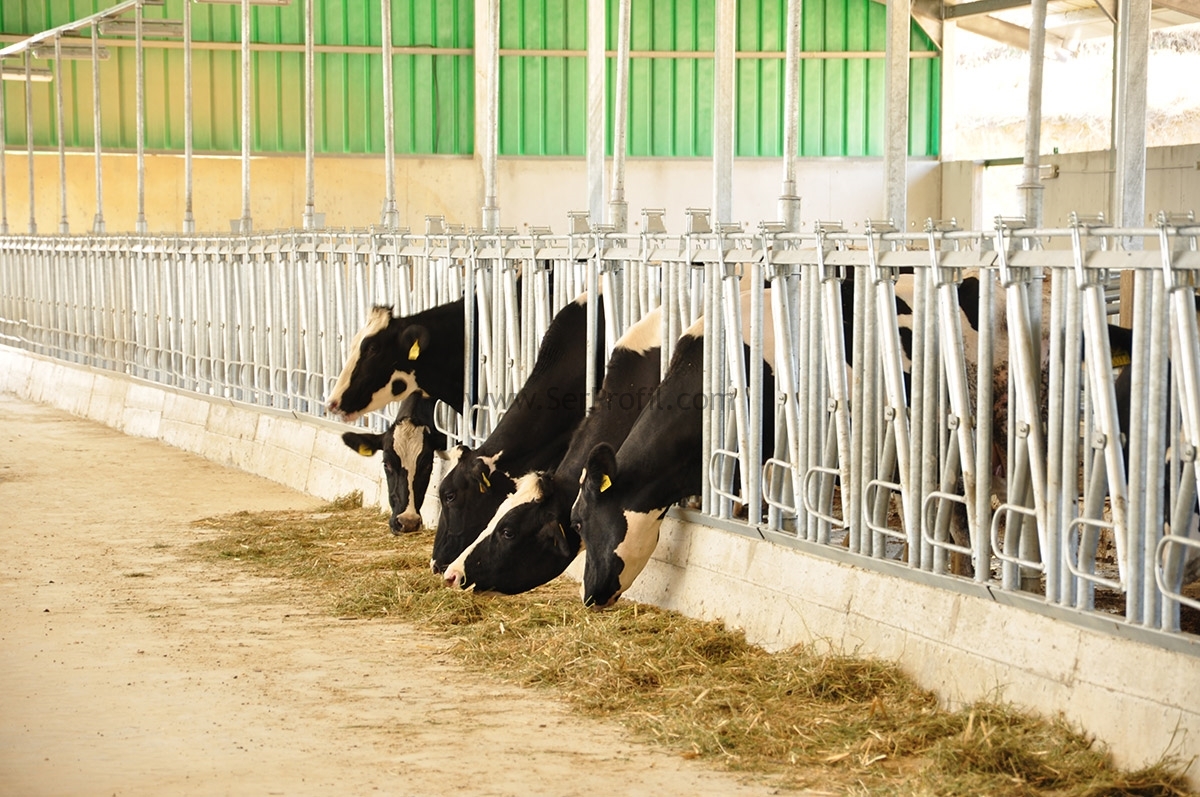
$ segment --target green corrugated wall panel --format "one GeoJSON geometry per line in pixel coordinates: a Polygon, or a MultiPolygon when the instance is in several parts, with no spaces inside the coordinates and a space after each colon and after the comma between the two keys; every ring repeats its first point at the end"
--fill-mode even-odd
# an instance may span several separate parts
{"type": "MultiPolygon", "coordinates": [[[[474,61],[471,55],[400,55],[393,58],[397,153],[471,153],[473,138],[474,61]]],[[[315,57],[316,151],[323,153],[381,153],[383,149],[382,55],[319,53],[315,57]]],[[[304,60],[302,52],[253,52],[252,150],[256,152],[304,152],[304,60]]],[[[194,144],[197,151],[240,152],[240,52],[197,49],[193,51],[194,144]]],[[[151,149],[183,150],[183,57],[181,49],[146,50],[146,146],[151,149]]],[[[470,47],[473,41],[473,5],[467,0],[397,0],[392,10],[395,46],[470,47]]],[[[103,143],[107,149],[136,149],[135,74],[133,48],[112,46],[109,60],[101,63],[103,143]]],[[[314,24],[316,44],[380,46],[380,7],[378,1],[318,2],[314,24]]],[[[0,31],[27,35],[112,6],[117,0],[0,0],[0,31]]],[[[69,147],[92,147],[91,65],[86,62],[69,62],[64,81],[66,142],[69,147]]],[[[259,43],[302,45],[304,40],[303,2],[295,0],[287,7],[253,7],[251,23],[252,40],[259,43]]],[[[193,37],[196,42],[239,42],[240,8],[235,5],[193,4],[193,37]]],[[[34,85],[34,141],[37,146],[57,146],[56,111],[52,83],[34,85]]],[[[21,83],[5,83],[6,141],[13,147],[25,144],[24,92],[21,83]]],[[[165,7],[146,7],[145,18],[182,19],[182,0],[167,0],[165,7]]]]}
{"type": "MultiPolygon", "coordinates": [[[[584,152],[586,133],[586,57],[524,55],[501,57],[499,140],[498,151],[505,155],[579,155],[584,152]]],[[[500,45],[502,49],[547,50],[584,50],[586,46],[586,0],[501,0],[500,45]]]]}
{"type": "MultiPolygon", "coordinates": [[[[669,156],[711,156],[711,130],[713,115],[713,62],[711,58],[633,58],[630,63],[628,150],[630,155],[669,156]]],[[[631,50],[638,51],[711,52],[713,45],[715,3],[711,0],[653,0],[633,6],[631,18],[631,50]]],[[[615,15],[610,15],[610,38],[616,23],[615,15]]]]}
{"type": "MultiPolygon", "coordinates": [[[[501,57],[501,154],[583,155],[586,135],[586,0],[501,0],[501,47],[507,49],[574,51],[580,55],[523,55],[501,57]]],[[[628,147],[631,155],[707,156],[712,153],[714,0],[646,0],[633,5],[632,50],[698,54],[702,56],[635,58],[630,66],[628,147]]],[[[880,155],[883,141],[883,60],[852,58],[806,58],[801,65],[801,156],[880,155]]],[[[396,151],[400,153],[469,153],[473,150],[474,66],[472,55],[394,55],[396,151]]],[[[379,54],[316,54],[316,150],[323,153],[377,153],[383,150],[382,74],[379,54]]],[[[303,152],[303,54],[257,51],[252,58],[255,88],[252,148],[257,152],[303,152]]],[[[194,140],[197,151],[240,151],[240,53],[197,49],[194,54],[194,140]]],[[[782,147],[783,59],[739,58],[737,65],[737,154],[745,156],[779,156],[782,147]]],[[[808,0],[802,4],[803,50],[826,52],[883,51],[886,9],[873,0],[808,0]]],[[[395,0],[392,37],[397,46],[472,47],[474,7],[470,0],[395,0]]],[[[147,146],[152,149],[183,149],[182,52],[147,50],[147,146]]],[[[135,149],[134,57],[131,48],[110,47],[111,59],[101,65],[105,147],[135,149]]],[[[912,59],[910,77],[910,153],[935,156],[939,148],[940,76],[938,59],[912,59]]],[[[380,12],[377,0],[317,1],[317,44],[379,46],[380,12]]],[[[28,34],[109,7],[117,0],[0,0],[0,31],[28,34]]],[[[786,0],[744,0],[738,7],[738,51],[782,53],[786,0]]],[[[66,141],[71,147],[91,147],[91,68],[87,63],[70,62],[64,71],[66,141]]],[[[252,8],[252,36],[257,43],[298,45],[303,43],[303,2],[296,0],[290,6],[252,8]]],[[[238,42],[241,11],[236,5],[193,5],[193,33],[197,42],[238,42]]],[[[55,145],[55,104],[51,85],[33,86],[35,144],[55,145]]],[[[11,147],[25,144],[23,86],[5,84],[6,136],[11,147]]],[[[167,0],[165,7],[147,7],[146,18],[181,18],[183,0],[167,0]]],[[[609,6],[608,47],[615,49],[616,5],[609,6]]],[[[912,49],[933,49],[923,32],[913,27],[912,49]]]]}

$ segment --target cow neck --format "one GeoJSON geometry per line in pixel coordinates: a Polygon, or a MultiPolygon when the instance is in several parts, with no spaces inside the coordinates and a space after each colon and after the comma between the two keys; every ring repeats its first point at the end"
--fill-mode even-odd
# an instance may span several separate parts
{"type": "Polygon", "coordinates": [[[609,443],[615,450],[621,447],[659,381],[659,367],[660,349],[656,347],[639,352],[616,348],[610,362],[610,366],[592,409],[572,437],[571,443],[555,475],[571,482],[576,490],[590,452],[599,443],[609,443]]]}
{"type": "Polygon", "coordinates": [[[409,325],[422,325],[431,332],[425,348],[415,362],[407,361],[407,352],[401,352],[397,370],[411,369],[421,390],[433,398],[440,400],[457,409],[461,409],[464,396],[464,359],[466,355],[464,340],[464,301],[460,299],[454,302],[437,306],[398,320],[397,336],[409,325]]]}
{"type": "Polygon", "coordinates": [[[666,378],[655,391],[646,410],[637,419],[616,455],[618,479],[630,492],[626,507],[636,511],[660,509],[701,490],[702,426],[702,411],[696,407],[701,398],[703,337],[686,337],[681,339],[666,378]]]}
{"type": "MultiPolygon", "coordinates": [[[[572,435],[584,416],[583,394],[586,386],[586,303],[572,302],[558,312],[542,341],[533,370],[500,421],[477,451],[479,456],[497,456],[496,467],[512,475],[520,475],[535,470],[551,470],[558,466],[567,450],[572,435]]],[[[598,340],[603,336],[603,315],[601,311],[598,316],[598,340]]]]}

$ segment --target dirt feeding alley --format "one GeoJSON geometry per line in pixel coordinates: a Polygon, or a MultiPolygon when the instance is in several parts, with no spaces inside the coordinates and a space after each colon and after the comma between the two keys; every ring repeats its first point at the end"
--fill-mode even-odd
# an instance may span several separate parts
{"type": "Polygon", "coordinates": [[[776,792],[682,758],[626,742],[619,727],[576,717],[548,696],[495,682],[457,666],[446,639],[392,622],[338,620],[310,612],[291,600],[284,586],[181,555],[199,532],[188,525],[197,518],[239,510],[300,509],[320,503],[268,481],[44,407],[0,394],[0,721],[0,795],[197,795],[220,794],[571,795],[616,794],[756,795],[776,792]]]}

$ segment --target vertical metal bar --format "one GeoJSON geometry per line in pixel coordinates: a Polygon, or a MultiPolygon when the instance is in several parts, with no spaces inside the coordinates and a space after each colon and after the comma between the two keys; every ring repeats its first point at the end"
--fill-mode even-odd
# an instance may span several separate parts
{"type": "Polygon", "coordinates": [[[607,121],[606,82],[606,0],[587,0],[587,127],[586,152],[588,183],[587,187],[589,218],[593,226],[604,222],[604,168],[607,121]]]}
{"type": "Polygon", "coordinates": [[[393,82],[391,0],[380,0],[381,7],[382,41],[382,71],[384,98],[385,184],[385,197],[381,221],[382,225],[390,229],[398,227],[398,212],[395,199],[395,141],[394,126],[395,122],[393,82]]]}
{"type": "Polygon", "coordinates": [[[55,83],[56,105],[56,130],[59,159],[60,205],[61,211],[58,232],[62,234],[69,234],[69,227],[67,205],[66,161],[65,156],[65,139],[63,81],[63,69],[61,35],[55,37],[55,83]]]}
{"type": "Polygon", "coordinates": [[[1044,190],[1039,176],[1043,69],[1045,57],[1045,32],[1047,9],[1047,0],[1032,0],[1031,7],[1032,15],[1029,32],[1029,73],[1023,180],[1019,190],[1023,192],[1025,220],[1030,227],[1041,227],[1044,190]]]}
{"type": "Polygon", "coordinates": [[[35,180],[33,131],[32,92],[31,65],[32,57],[31,50],[26,50],[24,54],[25,78],[26,133],[27,141],[28,170],[29,218],[29,235],[37,235],[35,196],[35,180]]]}
{"type": "Polygon", "coordinates": [[[185,206],[182,226],[185,233],[195,233],[195,222],[193,212],[193,146],[194,142],[193,95],[193,62],[191,20],[192,16],[191,2],[184,0],[183,6],[184,92],[184,119],[185,151],[184,155],[185,175],[184,185],[185,199],[185,206]]]}
{"type": "MultiPolygon", "coordinates": [[[[1164,517],[1170,518],[1172,513],[1164,486],[1168,477],[1174,489],[1180,482],[1167,475],[1165,457],[1150,452],[1167,452],[1166,412],[1169,406],[1168,386],[1170,381],[1168,366],[1170,347],[1170,334],[1168,326],[1169,302],[1162,276],[1155,272],[1151,277],[1151,289],[1135,290],[1135,302],[1144,293],[1150,293],[1149,350],[1149,391],[1145,395],[1150,415],[1146,431],[1146,469],[1144,485],[1142,520],[1135,528],[1142,537],[1143,623],[1151,628],[1166,624],[1177,624],[1177,610],[1172,612],[1159,591],[1155,574],[1157,562],[1156,550],[1161,536],[1164,517]]],[[[1190,519],[1182,527],[1173,521],[1171,526],[1172,534],[1186,533],[1190,519]]],[[[1135,496],[1130,473],[1130,499],[1135,496]]],[[[1189,496],[1185,505],[1190,510],[1193,502],[1189,496]]],[[[1130,517],[1134,517],[1132,499],[1130,517]]],[[[1178,499],[1173,488],[1172,495],[1178,499]]]]}
{"type": "MultiPolygon", "coordinates": [[[[1121,450],[1116,401],[1109,375],[1111,352],[1106,332],[1102,286],[1092,277],[1086,276],[1080,224],[1074,222],[1071,229],[1074,264],[1077,285],[1082,293],[1086,371],[1099,433],[1103,436],[1103,453],[1108,482],[1111,514],[1116,547],[1118,571],[1121,583],[1126,584],[1129,576],[1127,564],[1129,554],[1126,537],[1128,530],[1127,512],[1128,488],[1124,458],[1121,450]]],[[[1132,602],[1136,596],[1129,593],[1127,600],[1132,602]]],[[[1034,408],[1026,406],[1027,413],[1034,408]]],[[[1035,479],[1041,478],[1035,471],[1035,479]]]]}
{"type": "Polygon", "coordinates": [[[732,197],[734,141],[734,97],[736,77],[735,61],[737,13],[736,0],[716,0],[715,40],[714,45],[714,85],[715,89],[713,119],[713,199],[714,221],[719,223],[732,221],[732,197]]]}
{"type": "MultiPolygon", "coordinates": [[[[595,369],[593,365],[596,358],[597,347],[603,345],[603,341],[597,339],[598,312],[600,302],[606,300],[611,301],[613,296],[602,297],[599,287],[599,270],[603,241],[600,234],[594,236],[594,255],[587,260],[587,294],[586,321],[587,325],[585,351],[586,370],[585,375],[585,396],[586,406],[590,407],[597,389],[595,369]]],[[[594,0],[589,0],[589,6],[594,5],[594,0]]]]}
{"type": "MultiPolygon", "coordinates": [[[[993,323],[982,323],[978,334],[976,410],[976,474],[991,473],[991,462],[993,443],[993,425],[990,420],[993,412],[994,385],[991,376],[993,372],[993,323]]],[[[981,533],[971,540],[974,551],[975,580],[982,583],[990,579],[990,539],[981,533]]],[[[995,282],[991,271],[980,273],[979,318],[992,318],[993,311],[995,282]]],[[[990,490],[977,488],[975,512],[979,529],[990,528],[991,509],[990,490]]]]}
{"type": "MultiPolygon", "coordinates": [[[[609,222],[618,231],[625,231],[628,226],[628,209],[624,194],[624,188],[629,87],[630,32],[631,24],[631,0],[618,0],[618,21],[616,49],[614,98],[612,186],[609,207],[609,222]]],[[[632,323],[637,320],[629,315],[627,321],[632,323]]]]}
{"type": "Polygon", "coordinates": [[[1066,274],[1060,269],[1054,269],[1050,275],[1049,360],[1047,404],[1048,408],[1047,461],[1047,550],[1043,555],[1045,578],[1045,593],[1048,603],[1058,603],[1063,593],[1064,574],[1068,572],[1063,565],[1064,531],[1069,520],[1064,520],[1065,513],[1063,508],[1068,502],[1064,487],[1067,474],[1074,470],[1074,463],[1069,471],[1062,458],[1065,447],[1064,433],[1056,433],[1056,428],[1078,430],[1078,389],[1072,394],[1066,393],[1064,387],[1070,380],[1066,371],[1073,370],[1078,371],[1074,357],[1067,358],[1065,353],[1078,351],[1077,344],[1064,336],[1067,323],[1065,318],[1063,289],[1066,282],[1066,274]],[[1073,399],[1069,404],[1064,398],[1071,395],[1073,399]]]}
{"type": "Polygon", "coordinates": [[[305,0],[305,145],[306,201],[303,217],[303,228],[309,230],[315,228],[315,172],[314,155],[315,151],[314,66],[314,6],[317,0],[305,0]]]}
{"type": "Polygon", "coordinates": [[[886,24],[887,30],[885,80],[886,85],[884,117],[887,134],[884,138],[885,214],[899,229],[906,227],[907,158],[909,139],[908,128],[909,58],[911,15],[911,2],[907,0],[890,0],[886,5],[886,24]]]}
{"type": "Polygon", "coordinates": [[[135,8],[135,51],[137,170],[137,215],[135,229],[140,234],[146,234],[147,224],[145,216],[145,75],[144,55],[143,24],[144,9],[140,1],[135,8]]]}
{"type": "MultiPolygon", "coordinates": [[[[764,344],[764,298],[763,294],[764,276],[762,261],[754,261],[750,267],[749,341],[751,355],[748,372],[748,445],[745,453],[746,469],[743,473],[744,494],[747,505],[747,522],[754,527],[762,521],[762,486],[763,438],[764,344]]],[[[774,439],[768,442],[773,447],[774,439]]]]}
{"type": "Polygon", "coordinates": [[[93,125],[96,195],[96,209],[93,222],[92,233],[103,234],[105,230],[103,206],[102,143],[102,124],[99,64],[98,23],[93,23],[91,30],[92,60],[93,125]]]}
{"type": "Polygon", "coordinates": [[[252,228],[252,222],[250,208],[250,159],[251,137],[251,101],[250,0],[241,0],[241,170],[242,208],[239,231],[244,235],[249,234],[252,228]]]}
{"type": "Polygon", "coordinates": [[[785,41],[783,129],[782,143],[783,155],[783,178],[781,194],[779,198],[779,217],[789,232],[798,233],[800,228],[800,197],[796,195],[795,172],[795,161],[798,151],[799,123],[799,75],[800,61],[799,57],[801,33],[800,28],[800,10],[801,0],[787,0],[785,41]]]}

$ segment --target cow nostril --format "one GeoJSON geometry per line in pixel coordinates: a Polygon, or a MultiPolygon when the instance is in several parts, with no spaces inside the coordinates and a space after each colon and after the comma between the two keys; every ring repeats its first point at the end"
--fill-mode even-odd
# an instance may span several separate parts
{"type": "Polygon", "coordinates": [[[446,573],[444,577],[445,585],[450,588],[458,588],[459,575],[457,572],[451,571],[446,573]]]}

